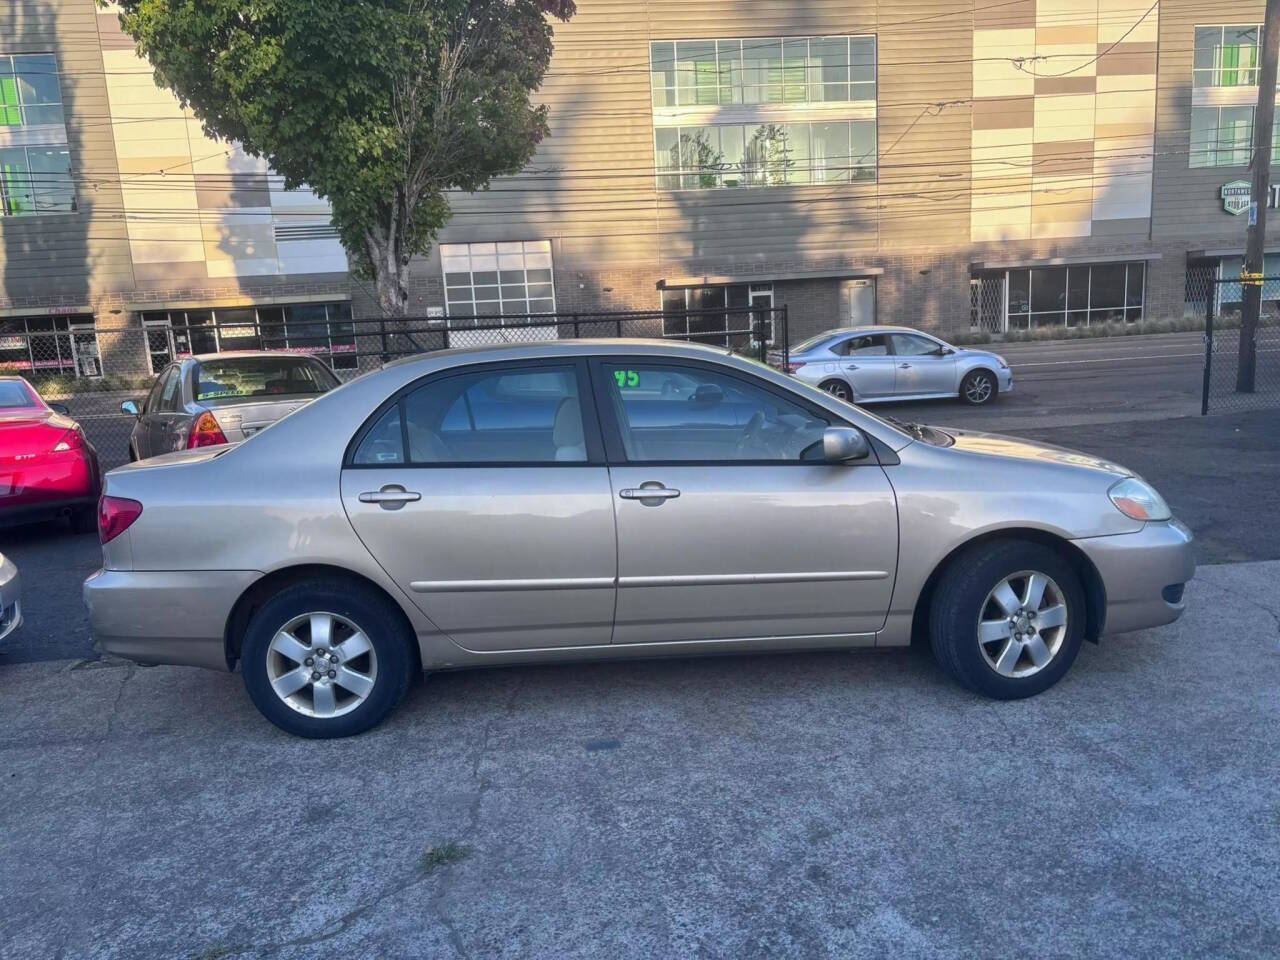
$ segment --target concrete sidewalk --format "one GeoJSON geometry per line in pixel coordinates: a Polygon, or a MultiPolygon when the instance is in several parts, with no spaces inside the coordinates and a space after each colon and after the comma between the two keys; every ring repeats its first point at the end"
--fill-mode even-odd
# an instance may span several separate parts
{"type": "Polygon", "coordinates": [[[287,738],[255,715],[238,677],[185,669],[38,663],[0,669],[4,799],[0,806],[0,955],[18,957],[876,957],[1083,956],[1275,957],[1280,951],[1280,562],[1204,567],[1190,589],[1188,615],[1173,627],[1087,645],[1065,682],[1034,700],[998,705],[951,687],[919,651],[891,651],[496,670],[435,676],[416,688],[390,724],[354,741],[310,742],[287,738]]]}

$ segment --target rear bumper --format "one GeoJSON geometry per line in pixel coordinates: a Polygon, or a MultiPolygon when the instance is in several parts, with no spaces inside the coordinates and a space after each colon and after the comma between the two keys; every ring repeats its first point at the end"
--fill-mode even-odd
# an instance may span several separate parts
{"type": "Polygon", "coordinates": [[[20,576],[16,565],[6,558],[0,558],[0,640],[6,638],[22,624],[21,603],[21,587],[20,576]]]}
{"type": "Polygon", "coordinates": [[[1157,523],[1148,523],[1137,533],[1084,539],[1073,541],[1091,560],[1101,576],[1107,600],[1103,634],[1113,634],[1159,626],[1177,620],[1185,610],[1185,599],[1181,588],[1195,576],[1193,534],[1177,520],[1157,523]]]}
{"type": "Polygon", "coordinates": [[[86,580],[82,589],[95,638],[105,652],[143,663],[199,666],[224,671],[229,670],[225,653],[225,628],[232,608],[245,589],[262,575],[255,571],[179,571],[147,572],[99,570],[86,580]]]}
{"type": "Polygon", "coordinates": [[[64,497],[53,497],[43,500],[5,505],[0,497],[0,527],[15,525],[51,518],[83,508],[96,507],[99,498],[96,493],[88,496],[83,495],[64,497]]]}

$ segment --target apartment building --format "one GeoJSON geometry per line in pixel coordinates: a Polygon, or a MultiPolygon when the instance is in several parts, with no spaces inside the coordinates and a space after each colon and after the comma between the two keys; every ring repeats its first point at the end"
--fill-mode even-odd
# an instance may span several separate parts
{"type": "MultiPolygon", "coordinates": [[[[787,305],[794,339],[831,325],[902,322],[942,333],[1148,321],[1203,311],[1203,277],[1237,275],[1245,239],[1249,156],[1263,3],[1233,1],[1214,10],[1182,0],[924,0],[907,4],[833,0],[579,0],[577,16],[556,28],[556,55],[539,97],[550,106],[551,134],[524,173],[454,201],[454,216],[435,249],[413,266],[413,312],[466,326],[477,315],[663,309],[674,321],[690,308],[787,305]]],[[[111,13],[87,0],[15,0],[0,19],[0,365],[85,375],[153,369],[176,353],[251,344],[255,322],[281,323],[278,347],[294,332],[338,367],[354,366],[355,337],[345,322],[378,312],[368,287],[351,281],[324,202],[306,190],[288,190],[271,170],[233,145],[211,141],[168,92],[158,90],[111,13]]],[[[1224,284],[1222,308],[1239,301],[1239,287],[1224,284]]]]}

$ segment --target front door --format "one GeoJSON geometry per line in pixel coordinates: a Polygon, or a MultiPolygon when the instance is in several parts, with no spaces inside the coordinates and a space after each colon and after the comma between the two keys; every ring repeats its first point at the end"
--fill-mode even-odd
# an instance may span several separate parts
{"type": "Polygon", "coordinates": [[[591,404],[580,401],[587,396],[585,366],[562,361],[537,364],[491,364],[432,377],[405,391],[377,417],[357,444],[341,476],[342,501],[356,532],[378,562],[431,621],[461,647],[479,652],[609,644],[612,627],[617,556],[611,488],[591,404]]]}
{"type": "Polygon", "coordinates": [[[841,357],[838,364],[855,391],[855,399],[875,399],[891,396],[894,392],[896,377],[896,358],[891,355],[888,338],[885,334],[851,336],[833,348],[841,357]]]}
{"type": "Polygon", "coordinates": [[[897,370],[895,393],[904,396],[924,394],[951,394],[957,392],[955,361],[953,354],[946,352],[946,348],[938,342],[918,334],[890,334],[897,370]]]}
{"type": "Polygon", "coordinates": [[[884,625],[898,555],[895,494],[879,465],[829,465],[822,460],[822,433],[834,417],[761,380],[711,365],[636,358],[633,362],[602,361],[596,368],[598,395],[610,450],[613,503],[618,535],[618,594],[614,644],[781,637],[804,638],[873,633],[884,625]]]}

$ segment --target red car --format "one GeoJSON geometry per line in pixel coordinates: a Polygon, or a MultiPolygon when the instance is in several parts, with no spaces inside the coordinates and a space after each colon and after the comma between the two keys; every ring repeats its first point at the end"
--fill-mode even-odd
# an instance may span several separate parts
{"type": "Polygon", "coordinates": [[[65,406],[47,404],[22,377],[0,377],[0,526],[67,515],[76,533],[96,530],[97,504],[101,490],[101,475],[98,458],[79,424],[68,416],[65,406]]]}

